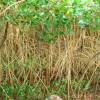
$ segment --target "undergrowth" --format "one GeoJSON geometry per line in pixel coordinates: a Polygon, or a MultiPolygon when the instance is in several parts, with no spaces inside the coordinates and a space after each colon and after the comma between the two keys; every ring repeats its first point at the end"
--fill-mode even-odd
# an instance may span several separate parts
{"type": "Polygon", "coordinates": [[[76,100],[81,97],[83,100],[83,95],[88,92],[99,93],[100,91],[99,86],[100,88],[100,24],[99,26],[100,20],[100,11],[99,0],[94,0],[96,1],[90,0],[91,1],[86,0],[82,1],[83,0],[63,0],[63,2],[60,0],[20,0],[22,1],[16,0],[2,0],[0,3],[0,100],[43,100],[47,97],[53,94],[57,94],[66,100],[76,100]]]}

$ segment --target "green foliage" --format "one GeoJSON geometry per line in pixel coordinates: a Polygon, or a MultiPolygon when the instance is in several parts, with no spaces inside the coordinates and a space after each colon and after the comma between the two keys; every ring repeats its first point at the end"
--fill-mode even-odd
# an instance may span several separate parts
{"type": "Polygon", "coordinates": [[[89,90],[91,87],[91,82],[90,82],[87,80],[82,80],[82,82],[76,81],[78,80],[73,80],[72,85],[73,83],[73,87],[76,91],[83,90],[81,91],[89,90]]]}
{"type": "Polygon", "coordinates": [[[4,100],[8,100],[9,98],[21,100],[25,100],[38,99],[43,98],[43,86],[40,82],[36,83],[33,84],[35,85],[31,85],[27,82],[23,84],[21,84],[21,85],[16,83],[16,84],[11,85],[5,82],[5,83],[2,84],[2,86],[0,86],[0,100],[4,95],[4,100]]]}
{"type": "Polygon", "coordinates": [[[56,94],[61,95],[65,97],[67,93],[66,88],[67,90],[68,81],[67,80],[63,78],[64,79],[58,80],[53,81],[53,82],[50,88],[49,89],[51,93],[52,94],[56,94]]]}
{"type": "MultiPolygon", "coordinates": [[[[9,11],[8,10],[4,16],[3,16],[5,20],[17,25],[23,26],[26,24],[30,25],[30,26],[35,28],[38,35],[41,40],[51,43],[53,43],[59,35],[66,35],[72,33],[74,33],[72,27],[73,23],[79,24],[81,28],[89,27],[95,31],[100,29],[100,8],[100,4],[99,0],[94,0],[96,1],[90,0],[63,0],[63,2],[59,0],[25,0],[25,1],[18,5],[19,6],[13,5],[15,6],[11,7],[9,11]],[[42,24],[42,29],[38,28],[37,27],[41,26],[42,24]]],[[[1,9],[6,6],[6,7],[14,3],[15,3],[16,0],[3,0],[0,4],[1,9]]]]}
{"type": "MultiPolygon", "coordinates": [[[[46,88],[48,89],[50,93],[48,93],[46,92],[44,87],[42,83],[39,80],[38,82],[33,84],[29,84],[29,82],[28,81],[23,84],[19,84],[15,83],[12,85],[6,83],[6,82],[1,85],[0,88],[0,96],[1,98],[4,94],[5,99],[7,98],[7,100],[8,100],[8,98],[13,98],[11,99],[17,98],[19,100],[25,100],[38,99],[43,98],[49,95],[55,94],[59,94],[58,95],[63,97],[67,97],[68,92],[67,90],[68,84],[68,80],[63,78],[60,80],[61,79],[57,80],[54,80],[51,85],[46,88]]],[[[89,90],[91,86],[91,83],[87,80],[82,80],[82,81],[79,85],[79,82],[75,80],[72,80],[72,86],[75,91],[78,92],[79,90],[84,91],[89,90]]]]}

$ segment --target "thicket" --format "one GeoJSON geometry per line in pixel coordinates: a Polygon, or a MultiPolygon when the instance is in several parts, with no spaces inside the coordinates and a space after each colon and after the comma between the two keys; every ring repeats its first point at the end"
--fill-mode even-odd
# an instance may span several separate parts
{"type": "Polygon", "coordinates": [[[78,25],[82,28],[84,28],[88,27],[92,30],[95,31],[99,29],[100,19],[100,4],[99,0],[94,0],[96,1],[90,0],[26,0],[18,1],[16,4],[16,0],[1,0],[0,3],[0,7],[1,11],[0,15],[2,16],[0,19],[0,26],[1,26],[7,22],[9,22],[13,24],[18,26],[19,28],[24,29],[22,28],[26,26],[29,27],[33,27],[37,33],[38,37],[42,40],[46,41],[47,42],[53,42],[58,36],[63,35],[74,34],[73,26],[74,24],[78,25]]]}
{"type": "Polygon", "coordinates": [[[67,98],[70,100],[76,98],[78,94],[79,99],[82,92],[83,95],[90,90],[94,91],[98,91],[100,84],[100,25],[100,0],[0,0],[0,99],[8,100],[9,99],[28,100],[32,100],[43,99],[47,96],[51,94],[57,94],[61,96],[66,99],[67,98]]]}

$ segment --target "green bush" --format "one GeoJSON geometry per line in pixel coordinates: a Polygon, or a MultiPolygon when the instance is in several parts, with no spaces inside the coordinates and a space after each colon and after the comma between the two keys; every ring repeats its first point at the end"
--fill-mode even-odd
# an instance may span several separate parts
{"type": "MultiPolygon", "coordinates": [[[[80,25],[81,29],[82,28],[88,27],[94,30],[99,30],[100,28],[99,26],[100,22],[100,4],[99,0],[62,0],[64,1],[58,0],[26,0],[18,4],[15,3],[16,1],[17,0],[4,0],[0,1],[0,6],[1,12],[3,11],[5,7],[11,6],[10,8],[11,9],[7,10],[5,14],[3,14],[3,21],[7,21],[17,25],[21,27],[21,26],[28,25],[31,27],[34,27],[40,39],[42,40],[50,43],[54,41],[57,37],[61,35],[65,35],[69,34],[74,33],[72,26],[74,23],[80,25]]],[[[2,20],[0,17],[1,21],[0,22],[1,25],[2,20]]]]}

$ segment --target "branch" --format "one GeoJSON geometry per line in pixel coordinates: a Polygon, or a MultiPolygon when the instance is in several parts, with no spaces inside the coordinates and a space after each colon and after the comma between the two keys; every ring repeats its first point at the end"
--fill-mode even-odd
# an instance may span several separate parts
{"type": "Polygon", "coordinates": [[[1,49],[7,37],[8,27],[8,21],[6,24],[4,35],[2,41],[1,39],[0,48],[1,49]]]}
{"type": "Polygon", "coordinates": [[[21,3],[25,1],[26,0],[23,0],[16,2],[11,5],[10,5],[7,7],[1,12],[0,11],[0,16],[1,16],[7,12],[10,8],[21,3]]]}

